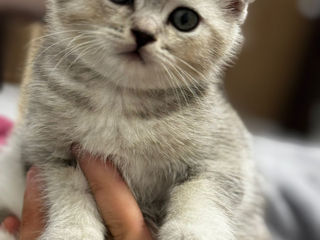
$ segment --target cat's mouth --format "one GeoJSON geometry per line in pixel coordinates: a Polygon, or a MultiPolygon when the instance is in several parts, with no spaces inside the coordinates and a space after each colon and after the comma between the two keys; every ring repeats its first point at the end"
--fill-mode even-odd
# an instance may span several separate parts
{"type": "Polygon", "coordinates": [[[146,60],[143,53],[142,49],[137,48],[135,44],[134,46],[129,46],[125,49],[122,50],[119,54],[121,57],[125,59],[125,61],[136,62],[144,64],[146,64],[146,60]]]}
{"type": "Polygon", "coordinates": [[[137,61],[137,60],[143,63],[144,65],[145,63],[145,61],[141,54],[139,50],[135,50],[130,52],[125,53],[130,60],[137,61]]]}

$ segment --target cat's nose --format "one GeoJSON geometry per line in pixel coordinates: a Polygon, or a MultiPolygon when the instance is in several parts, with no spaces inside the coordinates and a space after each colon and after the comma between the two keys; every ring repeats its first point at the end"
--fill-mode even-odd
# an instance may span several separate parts
{"type": "Polygon", "coordinates": [[[147,32],[142,31],[138,29],[132,29],[131,31],[133,35],[135,38],[137,45],[137,49],[139,49],[143,47],[148,44],[152,43],[156,41],[156,38],[151,34],[147,32]]]}

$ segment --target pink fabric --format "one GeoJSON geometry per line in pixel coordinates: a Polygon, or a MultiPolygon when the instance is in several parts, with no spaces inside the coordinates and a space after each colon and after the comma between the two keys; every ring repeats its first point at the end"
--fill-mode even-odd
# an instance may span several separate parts
{"type": "Polygon", "coordinates": [[[8,119],[2,116],[0,116],[0,145],[2,145],[6,143],[6,139],[9,135],[13,127],[13,123],[8,119]]]}

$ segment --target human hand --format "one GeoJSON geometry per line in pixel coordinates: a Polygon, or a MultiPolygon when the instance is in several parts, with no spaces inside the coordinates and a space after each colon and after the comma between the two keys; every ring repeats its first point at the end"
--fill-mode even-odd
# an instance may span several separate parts
{"type": "MultiPolygon", "coordinates": [[[[152,240],[151,234],[144,221],[143,216],[132,194],[118,172],[109,162],[105,163],[100,159],[85,153],[80,155],[75,152],[78,161],[88,181],[91,188],[99,210],[102,217],[105,223],[115,240],[152,240]]],[[[20,234],[19,240],[35,240],[40,236],[44,229],[45,221],[45,214],[42,210],[43,203],[38,199],[41,199],[41,193],[39,189],[39,184],[36,180],[38,169],[32,168],[28,173],[26,190],[24,200],[24,207],[20,230],[20,234]]],[[[9,232],[16,235],[20,224],[18,219],[14,217],[9,217],[3,222],[2,226],[9,232]]]]}
{"type": "Polygon", "coordinates": [[[38,183],[36,179],[37,173],[37,168],[31,168],[27,175],[26,190],[24,196],[24,205],[21,224],[18,218],[11,216],[6,218],[1,225],[6,231],[13,235],[19,235],[19,240],[32,240],[37,239],[40,235],[44,226],[44,222],[43,221],[44,217],[44,213],[42,210],[41,193],[40,194],[38,183]]]}
{"type": "Polygon", "coordinates": [[[86,153],[79,155],[75,153],[78,157],[77,159],[89,183],[101,215],[105,223],[112,235],[114,240],[152,240],[151,234],[145,223],[143,216],[135,199],[115,167],[109,162],[104,163],[101,159],[92,156],[86,153]]]}

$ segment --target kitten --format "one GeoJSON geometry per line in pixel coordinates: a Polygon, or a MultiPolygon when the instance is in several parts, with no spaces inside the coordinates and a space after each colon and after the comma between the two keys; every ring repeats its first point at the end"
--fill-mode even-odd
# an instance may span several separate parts
{"type": "MultiPolygon", "coordinates": [[[[121,173],[135,197],[155,238],[161,240],[191,239],[196,240],[263,240],[268,239],[263,220],[254,165],[251,159],[248,133],[224,95],[220,73],[236,52],[242,40],[240,27],[246,16],[249,0],[48,0],[48,33],[34,62],[32,80],[26,86],[28,101],[23,123],[15,132],[5,159],[0,160],[1,168],[15,170],[20,175],[17,181],[22,182],[23,165],[36,165],[40,170],[42,180],[45,184],[44,196],[48,209],[47,227],[39,240],[77,239],[103,240],[108,233],[102,222],[81,170],[75,164],[69,149],[73,143],[79,143],[86,151],[110,158],[121,173]]],[[[10,188],[11,194],[0,198],[0,207],[17,214],[21,213],[22,185],[17,183],[14,189],[10,188]]],[[[0,181],[0,192],[8,191],[9,186],[0,181]]],[[[4,172],[2,178],[9,180],[17,177],[4,172]]]]}

